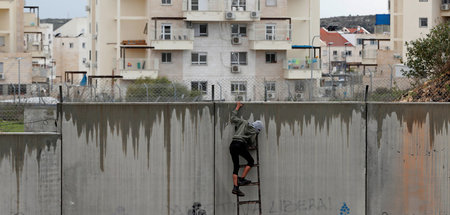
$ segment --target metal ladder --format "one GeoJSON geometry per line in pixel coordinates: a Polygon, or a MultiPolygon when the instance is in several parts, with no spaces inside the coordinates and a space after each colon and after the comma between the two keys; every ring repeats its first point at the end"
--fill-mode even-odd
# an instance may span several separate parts
{"type": "MultiPolygon", "coordinates": [[[[259,153],[258,137],[256,140],[256,145],[253,147],[249,147],[249,151],[256,151],[256,164],[251,168],[256,168],[257,172],[257,181],[255,182],[253,182],[245,186],[257,186],[258,190],[258,200],[242,201],[240,201],[240,198],[237,194],[237,215],[240,215],[240,207],[241,205],[258,204],[259,206],[259,215],[262,215],[261,197],[260,180],[260,168],[259,153]]],[[[240,165],[240,168],[245,168],[246,165],[240,165]]]]}

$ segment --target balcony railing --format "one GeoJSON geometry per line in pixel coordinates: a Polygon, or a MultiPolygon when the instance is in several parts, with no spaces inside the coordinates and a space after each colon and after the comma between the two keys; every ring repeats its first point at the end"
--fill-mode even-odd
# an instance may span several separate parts
{"type": "Polygon", "coordinates": [[[155,33],[152,33],[151,42],[151,46],[156,50],[193,50],[194,32],[192,29],[172,29],[164,32],[159,31],[155,33]]]}
{"type": "Polygon", "coordinates": [[[123,58],[119,60],[119,70],[121,75],[122,75],[124,80],[134,80],[139,78],[143,78],[147,77],[152,78],[157,78],[159,69],[159,59],[150,60],[143,58],[123,58]]]}
{"type": "Polygon", "coordinates": [[[378,53],[376,49],[370,49],[366,50],[363,50],[362,53],[362,58],[365,59],[376,59],[377,57],[377,53],[378,53]]]}
{"type": "Polygon", "coordinates": [[[290,25],[288,24],[279,25],[271,24],[254,24],[253,26],[252,24],[250,31],[249,40],[258,41],[265,41],[263,40],[272,41],[291,41],[292,30],[290,25]]]}
{"type": "Polygon", "coordinates": [[[304,58],[301,59],[297,58],[292,58],[288,60],[284,60],[284,69],[287,70],[321,70],[321,63],[322,65],[321,59],[317,58],[313,58],[312,60],[304,58]]]}
{"type": "Polygon", "coordinates": [[[187,41],[194,40],[194,33],[193,29],[170,29],[170,31],[164,32],[160,31],[162,30],[155,31],[157,32],[153,31],[151,34],[151,40],[163,40],[182,41],[187,41]]]}
{"type": "Polygon", "coordinates": [[[224,9],[226,4],[224,3],[227,1],[219,0],[212,0],[206,1],[205,5],[204,3],[203,5],[200,0],[197,1],[193,0],[183,0],[183,11],[205,11],[218,12],[222,12],[224,9]]]}

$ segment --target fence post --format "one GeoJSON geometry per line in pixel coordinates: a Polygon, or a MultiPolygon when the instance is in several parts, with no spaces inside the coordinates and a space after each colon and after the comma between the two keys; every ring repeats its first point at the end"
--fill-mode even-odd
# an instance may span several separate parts
{"type": "Polygon", "coordinates": [[[59,85],[59,95],[60,99],[59,97],[60,103],[63,103],[63,89],[62,85],[59,85]]]}
{"type": "Polygon", "coordinates": [[[211,91],[212,95],[212,99],[211,99],[214,103],[215,99],[215,85],[212,85],[212,93],[211,91]]]}
{"type": "Polygon", "coordinates": [[[172,82],[172,85],[174,89],[174,101],[177,101],[177,92],[176,87],[174,82],[172,82]]]}
{"type": "Polygon", "coordinates": [[[370,92],[373,92],[373,74],[371,70],[369,69],[368,68],[370,75],[370,92]]]}
{"type": "Polygon", "coordinates": [[[146,89],[146,102],[149,102],[149,89],[147,84],[145,83],[144,82],[144,86],[146,89]]]}

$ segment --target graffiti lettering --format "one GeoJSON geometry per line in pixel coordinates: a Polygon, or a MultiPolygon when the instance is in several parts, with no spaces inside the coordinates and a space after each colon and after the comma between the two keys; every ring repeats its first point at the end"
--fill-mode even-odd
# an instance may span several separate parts
{"type": "Polygon", "coordinates": [[[311,199],[294,201],[288,200],[273,201],[270,206],[269,211],[270,214],[291,213],[303,211],[313,211],[311,210],[323,211],[330,210],[331,208],[331,198],[325,199],[320,198],[318,199],[311,199]]]}
{"type": "Polygon", "coordinates": [[[126,212],[125,208],[121,206],[117,207],[114,214],[112,215],[128,215],[126,212]]]}

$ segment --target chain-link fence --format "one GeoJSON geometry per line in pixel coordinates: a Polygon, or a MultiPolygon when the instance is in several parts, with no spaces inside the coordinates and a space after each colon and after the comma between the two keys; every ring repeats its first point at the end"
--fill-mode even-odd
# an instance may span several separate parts
{"type": "Polygon", "coordinates": [[[368,85],[368,101],[385,101],[389,102],[402,101],[406,94],[414,88],[416,81],[402,77],[380,77],[369,72],[365,74],[341,74],[325,75],[320,79],[291,80],[267,77],[263,78],[248,77],[224,78],[192,79],[164,81],[131,81],[114,79],[100,79],[93,81],[85,86],[76,85],[65,83],[62,88],[64,102],[185,102],[216,101],[277,101],[290,102],[313,101],[365,101],[366,87],[368,85]]]}

